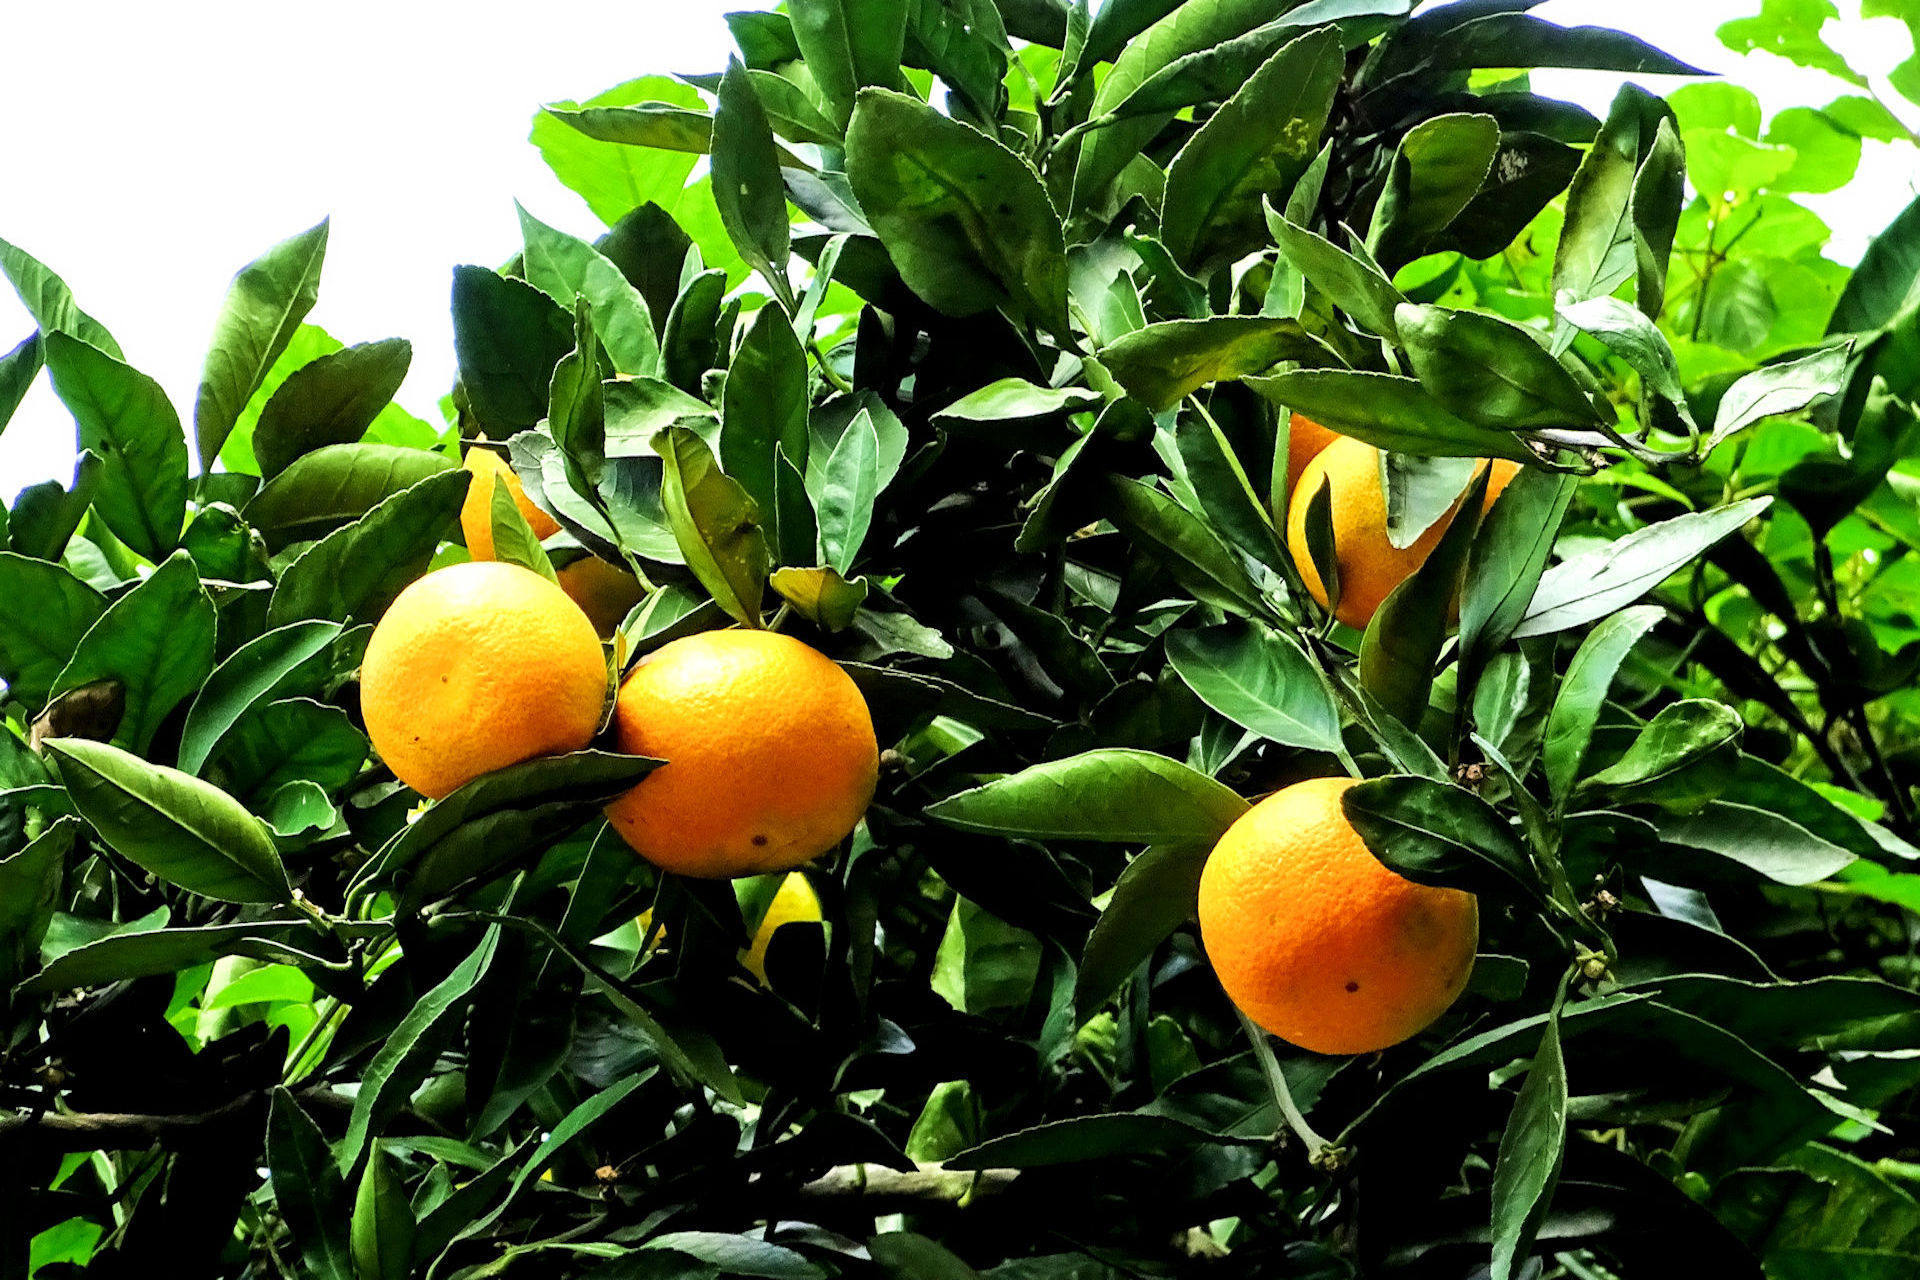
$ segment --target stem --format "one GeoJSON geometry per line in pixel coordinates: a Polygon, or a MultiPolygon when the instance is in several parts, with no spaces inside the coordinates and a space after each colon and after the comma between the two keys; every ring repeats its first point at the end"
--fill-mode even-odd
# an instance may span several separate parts
{"type": "Polygon", "coordinates": [[[854,386],[838,373],[828,361],[827,357],[820,347],[817,339],[810,338],[808,345],[823,376],[837,390],[843,393],[852,393],[854,386]]]}
{"type": "Polygon", "coordinates": [[[1236,1009],[1237,1015],[1251,1043],[1255,1056],[1261,1067],[1276,1105],[1287,1125],[1304,1145],[1310,1162],[1318,1160],[1329,1143],[1310,1127],[1292,1099],[1288,1085],[1274,1055],[1266,1032],[1251,1021],[1245,1013],[1236,1009]]]}

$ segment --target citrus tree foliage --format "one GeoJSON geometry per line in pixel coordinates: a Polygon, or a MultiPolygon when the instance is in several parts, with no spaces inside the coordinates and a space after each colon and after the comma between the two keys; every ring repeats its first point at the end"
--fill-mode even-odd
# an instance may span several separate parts
{"type": "MultiPolygon", "coordinates": [[[[589,244],[528,216],[506,267],[461,267],[451,289],[460,378],[438,426],[390,404],[412,354],[401,339],[345,345],[303,321],[323,275],[325,223],[270,250],[236,278],[189,421],[40,261],[0,243],[0,263],[40,327],[0,361],[0,408],[45,370],[79,427],[73,482],[25,489],[0,532],[0,976],[3,980],[0,1273],[315,1276],[867,1277],[1476,1274],[1904,1274],[1920,1263],[1910,1116],[1920,1072],[1914,941],[1920,565],[1920,205],[1897,216],[1852,273],[1821,255],[1828,229],[1794,196],[1844,188],[1867,140],[1914,140],[1818,33],[1833,5],[1773,3],[1724,33],[1838,76],[1835,100],[1768,119],[1735,83],[1621,91],[1606,119],[1532,93],[1523,67],[1690,70],[1629,33],[1547,25],[1518,1],[1236,0],[791,0],[788,12],[733,15],[739,55],[714,75],[642,79],[539,114],[531,141],[609,228],[589,244]],[[631,569],[647,589],[610,648],[617,664],[707,627],[779,626],[845,663],[869,701],[886,751],[878,800],[848,844],[807,871],[825,914],[775,931],[759,982],[740,959],[779,882],[676,880],[633,858],[598,813],[651,765],[601,748],[512,767],[425,806],[369,756],[353,680],[372,622],[418,573],[459,558],[460,443],[486,437],[563,529],[541,545],[508,501],[494,504],[495,555],[550,570],[585,554],[631,569]],[[1480,895],[1482,950],[1467,995],[1427,1033],[1368,1059],[1316,1058],[1252,1032],[1223,998],[1190,920],[1204,855],[1249,800],[1304,776],[1361,774],[1346,811],[1379,857],[1407,876],[1480,895]],[[1360,634],[1307,598],[1284,538],[1290,412],[1384,447],[1391,534],[1409,543],[1473,485],[1475,456],[1526,464],[1480,522],[1465,517],[1360,634]]],[[[1330,570],[1325,510],[1305,512],[1311,552],[1330,570]]]]}

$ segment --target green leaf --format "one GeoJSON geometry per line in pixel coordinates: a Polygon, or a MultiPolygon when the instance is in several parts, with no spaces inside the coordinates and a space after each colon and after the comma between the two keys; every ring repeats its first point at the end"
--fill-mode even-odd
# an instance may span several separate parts
{"type": "Polygon", "coordinates": [[[949,1250],[927,1237],[904,1231],[894,1231],[874,1236],[868,1243],[869,1256],[897,1280],[979,1280],[979,1274],[949,1250]]]}
{"type": "Polygon", "coordinates": [[[1404,296],[1374,264],[1351,255],[1279,213],[1269,204],[1266,210],[1266,223],[1283,257],[1335,305],[1377,337],[1395,338],[1394,309],[1405,302],[1404,296]]]}
{"type": "Polygon", "coordinates": [[[1007,923],[961,895],[954,899],[947,926],[936,951],[929,981],[933,993],[961,1012],[976,1015],[1028,1006],[1040,968],[1041,944],[1031,932],[1007,923]]]}
{"type": "Polygon", "coordinates": [[[445,465],[416,483],[386,497],[360,518],[310,546],[283,571],[268,605],[266,625],[277,628],[306,618],[375,621],[398,594],[424,573],[444,534],[457,518],[473,476],[463,469],[445,465]]]}
{"type": "Polygon", "coordinates": [[[1162,223],[1162,242],[1184,268],[1199,275],[1224,261],[1235,261],[1260,244],[1263,199],[1287,193],[1319,152],[1320,138],[1344,69],[1344,50],[1337,33],[1324,29],[1292,41],[1274,53],[1188,141],[1168,168],[1162,223]]]}
{"type": "Polygon", "coordinates": [[[147,559],[159,561],[177,546],[185,519],[188,456],[180,420],[157,382],[77,338],[56,331],[46,337],[46,360],[55,390],[78,424],[80,447],[100,455],[103,465],[93,508],[116,536],[147,559]]]}
{"type": "Polygon", "coordinates": [[[1158,490],[1120,475],[1108,476],[1108,512],[1114,523],[1133,538],[1150,546],[1180,583],[1198,599],[1244,617],[1266,616],[1270,611],[1243,565],[1200,519],[1158,490]]]}
{"type": "Polygon", "coordinates": [[[1737,380],[1721,396],[1707,449],[1712,449],[1732,435],[1768,417],[1799,412],[1824,395],[1839,394],[1846,386],[1851,349],[1850,344],[1825,348],[1798,360],[1763,367],[1737,380]]]}
{"type": "Polygon", "coordinates": [[[1838,16],[1830,0],[1762,0],[1761,13],[1720,24],[1716,33],[1724,45],[1741,55],[1760,49],[1808,68],[1824,71],[1863,88],[1869,82],[1820,37],[1827,18],[1838,16]]]}
{"type": "Polygon", "coordinates": [[[396,338],[357,345],[324,355],[292,372],[262,407],[250,441],[262,475],[269,480],[301,456],[326,445],[358,442],[400,388],[410,365],[412,348],[405,339],[396,338]]]}
{"type": "Polygon", "coordinates": [[[822,558],[841,575],[850,569],[868,532],[880,484],[879,440],[870,414],[863,409],[851,422],[828,457],[815,505],[822,558]]]}
{"type": "Polygon", "coordinates": [[[1415,379],[1379,373],[1312,368],[1248,380],[1269,401],[1286,406],[1340,434],[1354,436],[1384,450],[1433,457],[1496,457],[1525,462],[1533,456],[1512,433],[1478,426],[1452,414],[1415,379]]]}
{"type": "Polygon", "coordinates": [[[745,489],[763,513],[779,514],[778,454],[783,451],[792,464],[803,467],[808,454],[809,372],[806,356],[783,310],[773,305],[757,311],[732,359],[723,391],[718,453],[723,469],[745,489]]]}
{"type": "Polygon", "coordinates": [[[287,697],[257,705],[238,721],[203,771],[216,784],[262,812],[277,791],[296,781],[312,782],[329,793],[341,790],[357,776],[368,755],[368,740],[343,708],[308,698],[287,697]]]}
{"type": "Polygon", "coordinates": [[[0,598],[8,602],[6,613],[0,620],[0,679],[6,682],[10,697],[32,705],[43,705],[55,681],[72,656],[81,639],[108,608],[105,598],[61,565],[0,550],[0,598]]]}
{"type": "Polygon", "coordinates": [[[69,815],[58,818],[19,851],[0,860],[0,990],[11,990],[38,956],[62,886],[63,875],[80,824],[69,815]]]}
{"type": "Polygon", "coordinates": [[[1491,1280],[1513,1280],[1533,1249],[1536,1236],[1550,1208],[1566,1145],[1568,1089],[1556,1007],[1546,1024],[1540,1044],[1502,1136],[1492,1184],[1493,1262],[1491,1280]]]}
{"type": "MultiPolygon", "coordinates": [[[[1578,302],[1612,293],[1620,284],[1642,272],[1640,241],[1645,238],[1635,221],[1636,186],[1644,163],[1656,165],[1641,212],[1651,219],[1661,201],[1652,199],[1656,188],[1670,190],[1674,151],[1660,148],[1661,122],[1673,128],[1673,113],[1664,102],[1629,83],[1619,90],[1606,122],[1575,175],[1566,198],[1567,215],[1556,253],[1551,288],[1556,303],[1578,302]]],[[[1643,285],[1639,301],[1644,312],[1657,313],[1658,302],[1643,285]]]]}
{"type": "Polygon", "coordinates": [[[358,1280],[402,1280],[410,1274],[415,1223],[405,1190],[391,1157],[376,1143],[371,1152],[355,1195],[350,1224],[350,1247],[358,1280]]]}
{"type": "Polygon", "coordinates": [[[1196,915],[1199,883],[1210,845],[1200,843],[1152,845],[1130,862],[1115,885],[1110,900],[1089,935],[1076,978],[1074,1008],[1083,1020],[1104,1004],[1141,965],[1147,963],[1161,942],[1196,915]]]}
{"type": "Polygon", "coordinates": [[[305,684],[320,658],[328,654],[343,630],[338,622],[317,620],[296,622],[272,629],[241,646],[215,668],[199,689],[183,726],[177,764],[182,771],[197,774],[225,735],[249,708],[270,700],[297,681],[305,684]]]}
{"type": "Polygon", "coordinates": [[[176,770],[151,764],[113,746],[79,739],[53,739],[47,743],[78,810],[115,852],[163,879],[201,895],[234,902],[285,902],[292,896],[286,873],[265,829],[240,803],[210,784],[176,770]]]}
{"type": "Polygon", "coordinates": [[[947,1160],[947,1169],[1034,1168],[1135,1156],[1161,1157],[1193,1147],[1221,1142],[1219,1136],[1169,1116],[1140,1113],[1103,1113],[1049,1122],[990,1140],[947,1160]]]}
{"type": "Polygon", "coordinates": [[[355,1095],[346,1133],[336,1154],[337,1168],[344,1173],[355,1169],[372,1138],[378,1135],[432,1070],[442,1050],[450,1043],[464,1018],[470,995],[491,962],[500,935],[498,926],[490,927],[474,950],[442,980],[418,1000],[380,1046],[367,1068],[355,1095]]]}
{"type": "Polygon", "coordinates": [[[10,540],[13,551],[33,558],[59,563],[79,525],[87,515],[104,474],[105,464],[100,455],[89,450],[78,455],[71,488],[64,488],[55,480],[22,488],[8,517],[0,520],[0,533],[10,540]]]}
{"type": "Polygon", "coordinates": [[[757,269],[782,300],[791,295],[785,271],[790,249],[788,211],[776,145],[765,113],[743,66],[731,58],[718,90],[712,129],[712,188],[723,226],[744,260],[757,269]]]}
{"type": "Polygon", "coordinates": [[[792,16],[794,40],[834,120],[844,128],[855,111],[858,91],[864,86],[901,87],[900,69],[909,5],[903,0],[791,0],[789,7],[792,16]]]}
{"type": "Polygon", "coordinates": [[[1174,427],[1175,444],[1185,470],[1185,478],[1203,515],[1237,550],[1281,573],[1288,558],[1265,503],[1255,489],[1220,427],[1205,412],[1179,416],[1174,427]]]}
{"type": "MultiPolygon", "coordinates": [[[[311,926],[304,920],[292,920],[167,929],[149,922],[72,947],[53,958],[41,972],[18,989],[19,995],[30,996],[100,985],[127,979],[177,973],[234,953],[282,961],[302,961],[308,957],[290,947],[292,941],[311,943],[311,926]]],[[[164,909],[148,920],[165,920],[164,909]]]]}
{"type": "Polygon", "coordinates": [[[814,567],[788,567],[775,570],[768,581],[774,590],[810,622],[829,631],[842,631],[851,624],[860,606],[868,596],[869,588],[866,578],[862,577],[849,582],[830,566],[814,567]]]}
{"type": "Polygon", "coordinates": [[[1318,366],[1335,363],[1333,353],[1290,318],[1254,316],[1215,316],[1204,319],[1163,321],[1123,335],[1100,352],[1101,361],[1126,391],[1157,413],[1173,406],[1188,394],[1210,383],[1234,380],[1263,372],[1284,359],[1318,366]]]}
{"type": "Polygon", "coordinates": [[[1420,384],[1452,413],[1475,424],[1518,430],[1558,427],[1587,428],[1602,423],[1602,416],[1572,375],[1523,327],[1491,315],[1404,303],[1395,312],[1396,330],[1420,384]]]}
{"type": "Polygon", "coordinates": [[[1468,663],[1477,669],[1509,638],[1533,600],[1577,484],[1577,478],[1527,466],[1514,477],[1493,504],[1470,551],[1461,607],[1460,644],[1468,663]]]}
{"type": "Polygon", "coordinates": [[[1694,512],[1638,529],[1602,548],[1574,555],[1546,572],[1512,635],[1518,637],[1545,635],[1580,626],[1631,604],[1708,549],[1766,510],[1772,498],[1752,498],[1703,512],[1694,512]]]}
{"type": "Polygon", "coordinates": [[[675,301],[662,332],[662,370],[667,381],[686,392],[698,391],[705,373],[720,361],[716,333],[727,284],[727,274],[718,268],[701,273],[688,282],[675,301]]]}
{"type": "Polygon", "coordinates": [[[1068,272],[1062,228],[1039,177],[1026,160],[975,129],[946,117],[914,98],[880,89],[863,90],[846,135],[847,172],[858,200],[906,285],[938,311],[963,318],[1000,305],[1069,342],[1067,303],[1068,272]]]}
{"type": "Polygon", "coordinates": [[[644,1251],[665,1250],[694,1258],[719,1269],[723,1275],[762,1278],[766,1280],[826,1280],[827,1273],[796,1250],[746,1235],[701,1231],[676,1231],[652,1237],[638,1247],[644,1251]]]}
{"type": "Polygon", "coordinates": [[[1307,654],[1289,636],[1256,623],[1230,624],[1199,631],[1173,631],[1166,638],[1167,657],[1173,668],[1203,702],[1238,725],[1275,743],[1317,751],[1335,752],[1342,746],[1339,711],[1332,692],[1307,654]]]}
{"type": "MultiPolygon", "coordinates": [[[[530,138],[558,179],[582,198],[601,221],[612,227],[630,212],[651,202],[671,213],[679,201],[697,157],[689,151],[651,149],[598,141],[570,126],[560,116],[578,110],[583,104],[566,101],[553,103],[533,116],[530,138]]],[[[650,101],[698,112],[705,109],[698,92],[670,76],[641,76],[588,99],[585,108],[623,107],[650,101]]],[[[672,265],[677,276],[680,258],[676,256],[672,265]]]]}
{"type": "Polygon", "coordinates": [[[346,1188],[324,1136],[284,1086],[274,1087],[267,1123],[266,1156],[276,1206],[296,1244],[304,1271],[318,1280],[356,1280],[349,1228],[352,1212],[346,1188]]]}
{"type": "Polygon", "coordinates": [[[1855,855],[1778,813],[1755,805],[1711,800],[1694,815],[1662,818],[1655,823],[1662,839],[1672,844],[1709,851],[1736,862],[1775,882],[1792,886],[1810,885],[1830,878],[1854,862],[1855,855]]]}
{"type": "Polygon", "coordinates": [[[774,132],[793,142],[838,147],[843,143],[843,132],[798,85],[770,71],[749,68],[747,75],[774,132]]]}
{"type": "Polygon", "coordinates": [[[943,1081],[932,1087],[902,1149],[915,1162],[936,1163],[979,1142],[979,1105],[967,1080],[943,1081]]]}
{"type": "Polygon", "coordinates": [[[501,439],[533,426],[547,414],[554,367],[574,346],[572,315],[539,289],[524,281],[509,279],[482,267],[460,266],[454,269],[452,304],[455,349],[462,386],[476,423],[492,438],[501,439]]]}
{"type": "Polygon", "coordinates": [[[1700,699],[1686,699],[1667,704],[1640,732],[1625,754],[1608,768],[1587,778],[1583,786],[1625,790],[1658,782],[1738,743],[1744,727],[1738,713],[1722,703],[1700,699]]]}
{"type": "MultiPolygon", "coordinates": [[[[1475,260],[1501,256],[1566,189],[1583,156],[1578,149],[1543,133],[1530,132],[1526,126],[1553,128],[1550,118],[1517,120],[1507,118],[1505,103],[1512,95],[1498,94],[1478,99],[1503,120],[1499,146],[1483,183],[1463,210],[1428,247],[1430,252],[1456,252],[1475,260]]],[[[1575,132],[1576,139],[1584,143],[1592,135],[1575,132]]],[[[1681,173],[1676,165],[1673,174],[1677,180],[1681,173]]]]}
{"type": "Polygon", "coordinates": [[[1691,408],[1683,389],[1677,359],[1665,335],[1643,312],[1619,299],[1607,295],[1557,309],[1562,320],[1597,339],[1640,376],[1643,397],[1650,393],[1668,402],[1684,423],[1693,423],[1691,408]]]}
{"type": "Polygon", "coordinates": [[[1468,207],[1487,177],[1499,148],[1500,128],[1493,116],[1467,113],[1436,115],[1420,122],[1405,134],[1395,151],[1385,189],[1376,206],[1365,244],[1371,256],[1391,272],[1413,260],[1468,207]]]}
{"type": "Polygon", "coordinates": [[[44,337],[37,330],[0,358],[0,432],[14,415],[44,363],[44,337]]]}
{"type": "Polygon", "coordinates": [[[1486,488],[1486,473],[1468,488],[1458,511],[1428,558],[1384,598],[1364,631],[1357,670],[1363,687],[1377,698],[1384,709],[1412,729],[1417,729],[1429,705],[1439,656],[1445,642],[1451,604],[1457,597],[1469,550],[1479,526],[1486,488]]]}
{"type": "Polygon", "coordinates": [[[1563,806],[1578,777],[1613,679],[1629,651],[1665,615],[1661,609],[1640,605],[1605,618],[1584,640],[1568,666],[1547,721],[1541,755],[1550,793],[1563,806]]]}
{"type": "Polygon", "coordinates": [[[641,376],[657,373],[661,354],[652,316],[645,299],[615,264],[590,245],[540,221],[516,204],[524,245],[522,261],[528,281],[570,313],[582,297],[591,305],[596,331],[617,371],[641,376]]]}
{"type": "Polygon", "coordinates": [[[192,560],[185,552],[176,552],[148,577],[114,602],[87,631],[52,685],[50,699],[105,680],[119,683],[125,696],[124,712],[111,740],[143,754],[161,724],[177,704],[201,686],[213,668],[216,614],[192,560]]]}
{"type": "Polygon", "coordinates": [[[439,473],[459,470],[457,463],[442,453],[392,445],[358,443],[326,446],[299,458],[265,485],[246,506],[245,515],[275,552],[294,542],[318,539],[365,516],[391,497],[439,473]]]}
{"type": "Polygon", "coordinates": [[[760,605],[771,560],[757,505],[740,484],[721,473],[704,441],[687,427],[672,426],[655,437],[654,446],[664,460],[661,499],[676,540],[688,566],[721,607],[737,621],[749,626],[760,626],[760,605]]]}
{"type": "Polygon", "coordinates": [[[1473,458],[1425,458],[1411,454],[1383,453],[1380,462],[1386,508],[1386,535],[1391,546],[1403,549],[1411,546],[1434,525],[1453,511],[1483,464],[1473,458]]]}
{"type": "Polygon", "coordinates": [[[929,817],[966,830],[1021,837],[1095,840],[1123,843],[1212,843],[1248,808],[1246,801],[1212,779],[1166,757],[1131,749],[1094,750],[1063,760],[1044,763],[942,800],[924,810],[929,817]]]}
{"type": "Polygon", "coordinates": [[[125,360],[122,351],[111,335],[101,323],[79,309],[70,290],[61,278],[29,254],[4,240],[0,240],[0,268],[14,288],[23,306],[34,320],[42,334],[65,333],[93,346],[116,360],[125,360]]]}
{"type": "Polygon", "coordinates": [[[1920,198],[1916,198],[1873,239],[1846,285],[1828,323],[1827,333],[1865,332],[1885,328],[1920,298],[1920,198]]]}
{"type": "Polygon", "coordinates": [[[329,220],[276,245],[236,274],[210,342],[195,407],[195,430],[202,471],[210,471],[236,421],[315,302],[328,239],[329,220]]]}
{"type": "Polygon", "coordinates": [[[943,424],[991,422],[1043,418],[1059,414],[1097,409],[1103,403],[1100,394],[1081,387],[1041,387],[1019,377],[1005,377],[978,388],[933,413],[933,420],[943,424]]]}
{"type": "Polygon", "coordinates": [[[1535,901],[1543,895],[1525,845],[1509,822],[1478,796],[1450,783],[1426,777],[1398,775],[1358,783],[1341,797],[1344,814],[1376,857],[1389,868],[1415,882],[1510,898],[1515,887],[1535,901]]]}
{"type": "Polygon", "coordinates": [[[568,483],[575,493],[596,505],[603,505],[598,490],[606,471],[604,395],[597,360],[590,301],[577,297],[574,311],[573,348],[555,364],[549,386],[547,427],[560,453],[568,483]]]}
{"type": "Polygon", "coordinates": [[[568,109],[550,105],[545,112],[592,139],[626,146],[683,152],[694,155],[706,155],[710,149],[713,120],[706,111],[664,102],[650,101],[629,105],[568,109]]]}
{"type": "Polygon", "coordinates": [[[494,559],[533,570],[557,585],[558,579],[550,558],[542,547],[540,540],[519,508],[512,493],[505,484],[494,484],[489,507],[490,528],[493,545],[494,559]]]}

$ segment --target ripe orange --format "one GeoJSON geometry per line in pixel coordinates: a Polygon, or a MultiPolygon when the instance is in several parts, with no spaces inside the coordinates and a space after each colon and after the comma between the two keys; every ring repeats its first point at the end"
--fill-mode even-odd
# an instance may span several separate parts
{"type": "Polygon", "coordinates": [[[597,731],[607,695],[607,672],[602,646],[586,616],[550,581],[528,569],[502,562],[470,561],[431,572],[405,589],[383,615],[368,643],[361,671],[361,707],[372,745],[396,776],[426,796],[440,798],[481,774],[535,757],[584,748],[597,731]]]}
{"type": "Polygon", "coordinates": [[[858,688],[837,664],[798,640],[774,632],[741,629],[700,633],[669,643],[637,664],[619,691],[615,719],[620,749],[668,761],[606,809],[612,824],[638,853],[664,869],[685,875],[718,878],[789,870],[832,848],[854,828],[871,800],[877,780],[878,747],[870,716],[858,688]]]}
{"type": "Polygon", "coordinates": [[[561,588],[586,614],[602,638],[609,638],[643,597],[642,587],[632,573],[588,553],[558,569],[556,575],[561,588]]]}
{"type": "Polygon", "coordinates": [[[1341,795],[1355,783],[1349,778],[1321,778],[1287,787],[1255,805],[1222,836],[1204,867],[1199,890],[1199,918],[1205,950],[1230,999],[1256,1023],[1288,1042],[1324,1054],[1362,1054],[1391,1046],[1421,1031],[1441,1015],[1461,993],[1472,968],[1477,944],[1477,901],[1470,893],[1414,884],[1375,859],[1341,811],[1341,795]]]}
{"type": "MultiPolygon", "coordinates": [[[[1341,437],[1327,446],[1303,469],[1288,512],[1288,548],[1310,594],[1325,607],[1328,596],[1309,550],[1306,535],[1307,508],[1323,481],[1331,483],[1331,515],[1341,592],[1335,616],[1352,627],[1364,629],[1388,594],[1423,564],[1451,523],[1451,513],[1439,519],[1407,548],[1395,548],[1388,539],[1380,450],[1358,439],[1341,437]]],[[[1487,509],[1519,470],[1518,463],[1494,459],[1483,510],[1487,509]]]]}
{"type": "Polygon", "coordinates": [[[1293,413],[1290,420],[1288,435],[1288,467],[1286,483],[1289,494],[1295,489],[1308,463],[1333,442],[1342,438],[1338,433],[1298,413],[1293,413]]]}
{"type": "Polygon", "coordinates": [[[468,449],[463,466],[473,474],[461,511],[461,525],[471,557],[475,560],[494,560],[491,507],[495,483],[505,483],[518,509],[539,539],[544,539],[559,531],[558,523],[529,499],[518,476],[502,458],[490,449],[476,446],[468,449]]]}

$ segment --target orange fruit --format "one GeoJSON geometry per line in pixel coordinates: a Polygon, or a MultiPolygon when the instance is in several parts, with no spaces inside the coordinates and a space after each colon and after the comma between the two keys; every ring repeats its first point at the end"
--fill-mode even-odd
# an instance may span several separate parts
{"type": "Polygon", "coordinates": [[[749,949],[741,953],[741,963],[763,985],[767,984],[765,969],[766,956],[776,930],[787,923],[817,922],[823,919],[821,903],[806,876],[795,870],[787,874],[780,884],[752,938],[749,949]]]}
{"type": "Polygon", "coordinates": [[[491,507],[495,483],[505,483],[515,504],[538,538],[544,539],[559,531],[559,524],[529,499],[518,476],[502,458],[490,449],[476,446],[468,450],[463,465],[473,476],[461,509],[461,525],[470,555],[475,560],[494,560],[491,507]]]}
{"type": "Polygon", "coordinates": [[[1290,420],[1288,435],[1288,467],[1286,484],[1289,494],[1295,488],[1308,463],[1329,445],[1343,436],[1298,413],[1293,413],[1290,420]]]}
{"type": "MultiPolygon", "coordinates": [[[[1328,445],[1303,469],[1288,512],[1287,546],[1309,592],[1324,608],[1328,596],[1308,547],[1305,528],[1309,504],[1323,482],[1331,482],[1331,517],[1341,590],[1335,617],[1350,626],[1364,629],[1388,594],[1422,565],[1451,524],[1451,512],[1438,520],[1407,548],[1395,548],[1388,539],[1386,504],[1381,475],[1381,450],[1358,439],[1342,437],[1328,445]]],[[[1488,508],[1520,468],[1515,462],[1494,459],[1483,510],[1488,508]]]]}
{"type": "Polygon", "coordinates": [[[1204,948],[1230,999],[1258,1025],[1300,1048],[1323,1054],[1361,1054],[1395,1045],[1429,1026],[1457,999],[1471,972],[1477,944],[1477,899],[1461,891],[1417,885],[1376,860],[1341,811],[1341,795],[1355,783],[1347,778],[1321,778],[1294,784],[1257,803],[1221,837],[1204,867],[1199,889],[1199,917],[1204,948]]]}
{"type": "Polygon", "coordinates": [[[644,596],[637,578],[630,572],[588,553],[558,569],[556,574],[561,590],[586,613],[601,638],[609,638],[644,596]]]}
{"type": "Polygon", "coordinates": [[[583,749],[596,733],[606,701],[607,671],[603,648],[585,614],[553,583],[531,570],[502,562],[470,560],[429,573],[403,590],[382,616],[369,641],[361,670],[361,711],[374,748],[399,779],[428,797],[440,798],[479,775],[538,756],[583,749]]]}
{"type": "Polygon", "coordinates": [[[721,878],[789,870],[832,848],[856,826],[871,800],[877,780],[878,750],[871,718],[857,686],[837,664],[797,639],[761,629],[704,632],[671,642],[639,661],[618,692],[615,721],[620,750],[668,761],[606,809],[615,828],[639,854],[666,870],[692,876],[721,878]]]}

